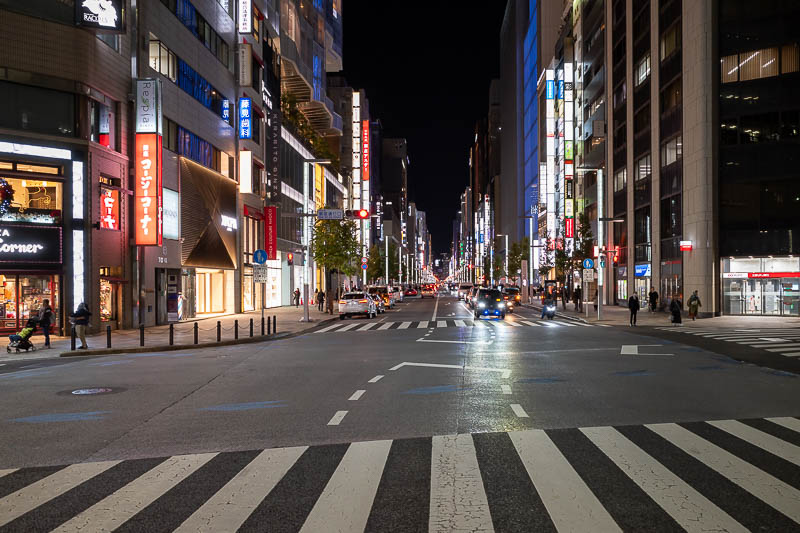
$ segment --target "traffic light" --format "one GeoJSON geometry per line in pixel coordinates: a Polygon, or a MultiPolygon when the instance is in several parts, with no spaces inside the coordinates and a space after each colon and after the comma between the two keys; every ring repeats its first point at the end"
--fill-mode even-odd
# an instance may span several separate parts
{"type": "Polygon", "coordinates": [[[345,217],[351,219],[358,219],[362,220],[370,218],[370,213],[368,209],[361,209],[359,210],[345,210],[345,217]]]}
{"type": "Polygon", "coordinates": [[[293,266],[293,261],[294,257],[293,253],[289,252],[291,253],[287,253],[287,265],[289,266],[293,266]]]}
{"type": "Polygon", "coordinates": [[[615,248],[613,258],[613,262],[615,265],[617,264],[619,259],[618,250],[616,249],[615,248]]]}

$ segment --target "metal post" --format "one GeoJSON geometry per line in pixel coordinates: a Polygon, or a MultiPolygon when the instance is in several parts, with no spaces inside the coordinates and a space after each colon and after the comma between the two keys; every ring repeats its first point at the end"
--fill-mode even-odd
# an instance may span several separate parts
{"type": "Polygon", "coordinates": [[[265,334],[265,319],[263,315],[263,310],[262,308],[261,327],[261,336],[264,336],[265,334]]]}
{"type": "MultiPolygon", "coordinates": [[[[308,257],[310,248],[309,235],[309,218],[304,216],[302,220],[304,252],[303,257],[303,322],[309,322],[309,309],[308,305],[309,291],[309,263],[310,257],[308,257]]],[[[304,172],[303,181],[303,213],[307,214],[309,210],[309,167],[310,163],[304,162],[303,168],[304,172]]]]}
{"type": "Polygon", "coordinates": [[[76,349],[76,332],[74,324],[71,328],[70,339],[71,337],[71,351],[75,351],[76,349]]]}
{"type": "Polygon", "coordinates": [[[221,342],[221,322],[219,321],[217,321],[216,328],[216,336],[217,342],[221,342]]]}
{"type": "Polygon", "coordinates": [[[388,288],[389,282],[389,242],[388,237],[385,232],[385,226],[384,224],[383,233],[385,244],[385,281],[388,288]]]}
{"type": "Polygon", "coordinates": [[[238,340],[239,328],[239,324],[238,319],[235,319],[234,324],[234,339],[237,340],[238,340]]]}
{"type": "Polygon", "coordinates": [[[112,347],[111,334],[111,326],[107,324],[106,329],[106,334],[107,348],[111,348],[112,347]]]}
{"type": "MultiPolygon", "coordinates": [[[[272,323],[269,317],[267,319],[267,335],[271,335],[272,333],[272,323]]],[[[263,328],[262,326],[262,330],[263,332],[263,328]]]]}
{"type": "Polygon", "coordinates": [[[254,325],[253,320],[254,319],[250,318],[249,323],[249,335],[252,339],[253,335],[253,329],[254,325]]]}
{"type": "Polygon", "coordinates": [[[169,327],[169,344],[170,346],[174,344],[174,324],[170,322],[169,327]]]}
{"type": "Polygon", "coordinates": [[[598,303],[597,312],[597,316],[598,322],[601,318],[601,314],[604,286],[604,281],[605,269],[601,266],[605,261],[605,222],[601,222],[605,215],[605,187],[602,169],[597,169],[597,183],[598,237],[598,245],[601,252],[601,256],[603,260],[598,266],[598,280],[597,299],[598,303]]]}
{"type": "Polygon", "coordinates": [[[193,327],[194,343],[195,345],[199,343],[199,327],[197,322],[194,322],[193,327]]]}
{"type": "Polygon", "coordinates": [[[273,315],[273,326],[272,331],[273,329],[273,334],[277,334],[277,328],[276,315],[273,315]]]}

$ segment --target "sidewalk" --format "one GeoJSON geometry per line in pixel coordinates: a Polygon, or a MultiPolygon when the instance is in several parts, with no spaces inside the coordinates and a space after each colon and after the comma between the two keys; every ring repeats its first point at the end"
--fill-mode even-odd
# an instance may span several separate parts
{"type": "MultiPolygon", "coordinates": [[[[261,337],[261,311],[190,320],[174,324],[174,344],[190,347],[194,344],[194,323],[198,325],[198,343],[217,342],[217,321],[221,322],[221,341],[231,341],[235,339],[234,328],[238,319],[238,339],[245,339],[250,337],[250,319],[253,319],[253,337],[261,337]]],[[[316,305],[309,308],[310,324],[299,321],[303,316],[303,307],[288,306],[264,309],[265,335],[267,331],[266,319],[275,316],[277,332],[281,334],[291,334],[315,327],[327,319],[339,318],[335,307],[334,316],[317,311],[316,305]]],[[[70,338],[51,336],[51,349],[44,349],[44,336],[38,331],[31,339],[37,350],[32,352],[8,353],[0,346],[0,361],[56,357],[63,352],[70,352],[70,338]]],[[[111,336],[111,348],[140,348],[140,330],[113,330],[111,336]]],[[[169,345],[169,325],[145,327],[145,347],[157,347],[169,345]]],[[[76,350],[75,354],[91,355],[94,350],[107,348],[106,331],[87,334],[88,350],[76,350]]],[[[80,346],[80,340],[76,338],[76,346],[80,346]]]]}
{"type": "MultiPolygon", "coordinates": [[[[693,321],[684,314],[681,327],[702,328],[775,328],[800,327],[800,318],[794,317],[738,316],[725,316],[705,318],[699,318],[693,321]]],[[[588,305],[589,317],[586,316],[586,305],[580,313],[574,311],[574,304],[570,303],[563,309],[559,300],[557,314],[567,318],[580,319],[588,323],[618,326],[629,326],[629,308],[620,306],[604,305],[601,309],[601,320],[597,321],[597,311],[591,303],[588,305]]],[[[637,319],[637,326],[650,326],[654,327],[671,326],[670,314],[665,312],[651,312],[647,309],[643,309],[638,312],[637,319]]],[[[525,305],[540,312],[542,306],[537,302],[525,305]]]]}

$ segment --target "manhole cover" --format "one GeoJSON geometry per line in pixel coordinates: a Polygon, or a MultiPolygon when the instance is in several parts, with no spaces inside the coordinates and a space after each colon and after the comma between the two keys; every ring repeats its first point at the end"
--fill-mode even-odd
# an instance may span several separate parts
{"type": "Polygon", "coordinates": [[[85,389],[79,389],[71,391],[71,394],[76,395],[88,395],[103,394],[107,393],[112,392],[112,388],[89,388],[85,389]]]}
{"type": "Polygon", "coordinates": [[[122,392],[126,389],[122,388],[97,387],[88,387],[84,388],[61,391],[56,394],[66,396],[86,396],[95,395],[114,394],[122,392]]]}

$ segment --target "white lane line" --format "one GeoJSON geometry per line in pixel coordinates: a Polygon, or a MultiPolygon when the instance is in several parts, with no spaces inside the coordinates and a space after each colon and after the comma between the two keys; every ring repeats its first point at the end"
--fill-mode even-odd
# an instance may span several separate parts
{"type": "Polygon", "coordinates": [[[176,529],[174,533],[213,533],[221,531],[237,531],[260,503],[274,488],[305,451],[308,447],[281,448],[264,450],[200,507],[176,529]]]}
{"type": "Polygon", "coordinates": [[[520,404],[510,404],[510,406],[516,416],[522,418],[529,418],[529,416],[521,406],[520,404]]]}
{"type": "Polygon", "coordinates": [[[647,427],[673,444],[750,493],[800,524],[800,491],[697,435],[677,424],[648,424],[647,427]]]}
{"type": "Polygon", "coordinates": [[[14,472],[18,470],[19,469],[6,469],[4,470],[0,470],[0,478],[1,478],[14,472]]]}
{"type": "Polygon", "coordinates": [[[766,351],[775,352],[782,352],[788,349],[794,347],[795,347],[799,346],[795,344],[795,345],[790,346],[786,346],[778,348],[762,348],[766,351]]]}
{"type": "Polygon", "coordinates": [[[375,383],[377,382],[385,376],[383,375],[377,375],[369,380],[368,379],[368,383],[375,383]]]}
{"type": "Polygon", "coordinates": [[[80,531],[85,533],[94,532],[112,531],[162,496],[196,471],[217,455],[216,453],[206,453],[171,457],[65,523],[53,531],[61,533],[80,531]]]}
{"type": "Polygon", "coordinates": [[[351,444],[311,511],[301,529],[301,533],[311,533],[323,531],[362,531],[366,528],[367,522],[391,446],[392,440],[358,442],[351,444]]]}
{"type": "Polygon", "coordinates": [[[511,385],[503,384],[501,386],[502,393],[505,395],[510,395],[512,394],[512,390],[510,386],[511,385]]]}
{"type": "MultiPolygon", "coordinates": [[[[0,499],[0,527],[25,514],[120,463],[121,461],[76,464],[69,466],[0,499]]],[[[6,474],[14,471],[7,470],[6,474]]]]}
{"type": "Polygon", "coordinates": [[[332,425],[338,426],[344,418],[348,412],[349,411],[337,411],[328,423],[327,425],[331,426],[332,425]]]}
{"type": "Polygon", "coordinates": [[[417,340],[417,342],[443,343],[456,344],[473,344],[488,345],[492,344],[492,341],[471,341],[449,340],[430,340],[423,338],[428,336],[428,333],[422,338],[417,340]]]}
{"type": "Polygon", "coordinates": [[[786,428],[794,431],[800,433],[800,419],[789,417],[775,417],[773,418],[767,418],[766,420],[782,426],[786,428]]]}
{"type": "Polygon", "coordinates": [[[436,321],[439,302],[439,298],[438,295],[435,299],[435,304],[433,314],[431,320],[432,321],[436,321]]]}
{"type": "Polygon", "coordinates": [[[407,329],[413,323],[411,322],[407,322],[403,321],[397,329],[407,329]]]}
{"type": "Polygon", "coordinates": [[[420,321],[416,329],[424,329],[428,327],[428,321],[420,321]]]}
{"type": "Polygon", "coordinates": [[[344,332],[359,326],[358,322],[353,324],[350,324],[336,331],[339,332],[344,332]]]}
{"type": "Polygon", "coordinates": [[[356,331],[366,331],[372,328],[376,324],[372,323],[371,324],[367,324],[357,329],[356,331]]]}
{"type": "Polygon", "coordinates": [[[529,326],[532,326],[537,327],[541,325],[539,324],[525,320],[520,320],[520,322],[529,326]]]}
{"type": "Polygon", "coordinates": [[[438,320],[436,323],[436,327],[439,328],[446,328],[447,326],[447,324],[445,320],[438,320]]]}
{"type": "Polygon", "coordinates": [[[355,401],[359,400],[362,395],[367,391],[365,390],[357,390],[347,399],[350,401],[355,401]]]}
{"type": "Polygon", "coordinates": [[[528,431],[513,431],[508,434],[553,523],[558,531],[598,531],[609,532],[621,530],[594,494],[543,430],[532,430],[528,431]]]}
{"type": "Polygon", "coordinates": [[[466,327],[466,325],[464,321],[462,320],[454,320],[456,327],[466,327]]]}
{"type": "Polygon", "coordinates": [[[548,321],[542,320],[540,323],[545,326],[549,327],[553,327],[557,328],[560,327],[557,323],[550,321],[548,321]]]}
{"type": "Polygon", "coordinates": [[[444,436],[434,436],[432,440],[430,505],[429,516],[429,533],[449,533],[453,531],[494,531],[488,503],[472,437],[467,434],[444,436]]]}
{"type": "Polygon", "coordinates": [[[652,499],[660,506],[682,527],[689,532],[696,533],[711,531],[743,532],[748,531],[726,513],[668,469],[658,462],[612,427],[580,428],[589,439],[652,499]]]}
{"type": "Polygon", "coordinates": [[[447,364],[427,363],[403,362],[389,369],[390,371],[394,371],[406,366],[421,367],[440,368],[459,369],[481,371],[500,372],[503,379],[508,379],[511,374],[511,370],[509,369],[484,367],[479,367],[447,364]]]}
{"type": "Polygon", "coordinates": [[[380,330],[385,330],[390,328],[394,323],[395,322],[390,322],[382,325],[377,329],[380,330]]]}
{"type": "Polygon", "coordinates": [[[330,331],[341,326],[341,324],[334,324],[336,325],[329,326],[319,330],[315,333],[322,333],[330,331]]]}
{"type": "Polygon", "coordinates": [[[565,321],[559,321],[557,320],[553,322],[555,323],[563,326],[570,327],[577,327],[577,325],[576,324],[565,321]]]}
{"type": "Polygon", "coordinates": [[[800,447],[790,443],[735,420],[724,420],[722,421],[709,421],[708,423],[716,427],[769,452],[790,462],[796,465],[800,465],[800,447]]]}
{"type": "Polygon", "coordinates": [[[781,352],[781,356],[782,355],[790,357],[796,357],[800,356],[800,351],[793,351],[789,352],[781,352]]]}

